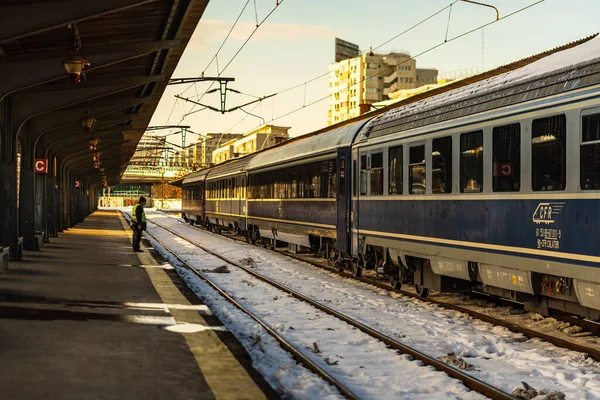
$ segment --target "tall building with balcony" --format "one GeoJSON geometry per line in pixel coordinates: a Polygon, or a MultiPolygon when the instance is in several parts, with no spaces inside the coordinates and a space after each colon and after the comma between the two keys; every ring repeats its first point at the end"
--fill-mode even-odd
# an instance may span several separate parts
{"type": "Polygon", "coordinates": [[[369,53],[332,64],[329,69],[329,93],[328,126],[360,115],[370,108],[371,104],[387,100],[389,94],[400,90],[413,89],[426,84],[436,84],[438,71],[434,69],[417,69],[416,61],[407,54],[399,53],[391,53],[386,55],[369,53]]]}

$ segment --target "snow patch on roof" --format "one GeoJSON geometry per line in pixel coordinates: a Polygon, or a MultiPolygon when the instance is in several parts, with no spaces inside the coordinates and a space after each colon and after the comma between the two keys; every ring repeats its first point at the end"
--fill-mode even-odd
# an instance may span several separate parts
{"type": "Polygon", "coordinates": [[[257,154],[249,163],[248,168],[250,170],[271,165],[278,164],[314,155],[330,152],[342,147],[351,145],[358,130],[364,125],[365,121],[361,121],[346,126],[302,139],[257,154]]]}

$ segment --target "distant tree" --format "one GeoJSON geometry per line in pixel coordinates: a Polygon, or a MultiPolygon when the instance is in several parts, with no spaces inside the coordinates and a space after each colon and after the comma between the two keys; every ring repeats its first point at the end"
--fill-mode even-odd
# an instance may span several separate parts
{"type": "Polygon", "coordinates": [[[182,199],[182,188],[171,185],[167,183],[157,183],[153,185],[153,189],[152,191],[154,198],[182,199]]]}

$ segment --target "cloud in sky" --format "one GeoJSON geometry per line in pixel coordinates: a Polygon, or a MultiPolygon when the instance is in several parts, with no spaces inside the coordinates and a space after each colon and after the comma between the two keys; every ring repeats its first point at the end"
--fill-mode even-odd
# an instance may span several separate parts
{"type": "MultiPolygon", "coordinates": [[[[339,32],[325,25],[278,24],[263,23],[251,39],[253,42],[278,41],[319,40],[331,40],[337,36],[341,36],[339,32]]],[[[188,47],[193,51],[203,50],[213,42],[219,42],[223,40],[231,28],[233,21],[219,20],[202,20],[199,25],[188,47]]],[[[245,41],[257,25],[253,22],[238,22],[235,28],[227,41],[245,41]]]]}

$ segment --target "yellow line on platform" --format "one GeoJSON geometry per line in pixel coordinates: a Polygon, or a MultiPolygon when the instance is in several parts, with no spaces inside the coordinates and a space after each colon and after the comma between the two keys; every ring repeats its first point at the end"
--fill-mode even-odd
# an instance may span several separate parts
{"type": "MultiPolygon", "coordinates": [[[[183,334],[192,353],[207,383],[216,399],[266,399],[265,395],[225,344],[220,339],[215,331],[208,330],[200,332],[183,334]]],[[[145,269],[155,289],[165,304],[174,304],[186,306],[191,306],[191,304],[175,285],[165,271],[161,268],[152,268],[152,266],[159,266],[157,262],[148,252],[138,253],[141,265],[147,265],[151,267],[145,269]]],[[[178,324],[188,323],[208,326],[207,321],[195,310],[188,309],[182,308],[169,308],[169,312],[178,324]]],[[[120,212],[117,212],[126,235],[130,228],[120,212]]]]}

